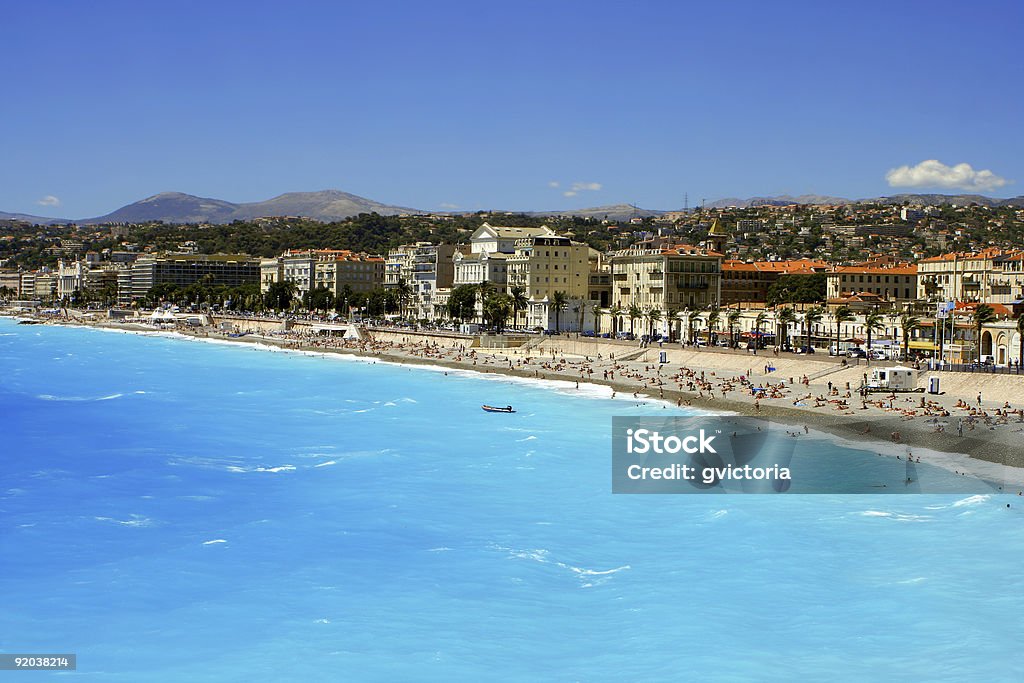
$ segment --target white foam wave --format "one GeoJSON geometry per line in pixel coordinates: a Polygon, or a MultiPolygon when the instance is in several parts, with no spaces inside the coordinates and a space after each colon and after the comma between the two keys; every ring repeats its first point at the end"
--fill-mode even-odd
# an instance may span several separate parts
{"type": "Polygon", "coordinates": [[[298,468],[292,465],[281,465],[283,466],[267,467],[257,467],[252,471],[258,472],[262,472],[275,473],[289,471],[294,471],[298,468]]]}
{"type": "Polygon", "coordinates": [[[515,441],[519,442],[523,442],[528,441],[535,440],[538,438],[535,436],[533,434],[522,439],[518,439],[515,441]]]}
{"type": "Polygon", "coordinates": [[[227,543],[227,540],[223,539],[214,539],[212,540],[204,541],[203,544],[204,546],[227,543]]]}
{"type": "Polygon", "coordinates": [[[72,402],[86,402],[111,400],[121,398],[124,394],[120,393],[116,393],[105,396],[92,398],[93,397],[63,396],[58,396],[46,394],[41,394],[36,397],[39,399],[49,401],[72,402]]]}
{"type": "Polygon", "coordinates": [[[574,565],[551,558],[550,552],[545,549],[526,549],[520,550],[497,545],[492,545],[494,549],[507,552],[511,558],[530,560],[542,564],[554,566],[568,571],[574,575],[582,581],[586,577],[586,582],[580,584],[582,588],[590,588],[602,584],[619,572],[631,569],[631,565],[623,565],[610,569],[592,569],[574,565]],[[597,576],[597,581],[590,580],[597,576]]]}
{"type": "Polygon", "coordinates": [[[337,464],[337,461],[333,460],[330,460],[314,465],[315,468],[324,467],[333,465],[337,464]]]}
{"type": "Polygon", "coordinates": [[[119,520],[114,518],[101,516],[95,516],[94,519],[99,521],[107,522],[129,527],[138,528],[152,526],[152,520],[143,516],[133,514],[129,520],[119,520]]]}
{"type": "Polygon", "coordinates": [[[928,522],[932,521],[932,517],[925,515],[920,515],[897,513],[886,511],[872,510],[868,510],[857,513],[861,516],[867,517],[884,518],[902,522],[928,522]]]}
{"type": "Polygon", "coordinates": [[[980,495],[975,495],[953,502],[951,507],[956,507],[973,506],[978,505],[987,501],[992,497],[986,494],[978,494],[980,495]]]}

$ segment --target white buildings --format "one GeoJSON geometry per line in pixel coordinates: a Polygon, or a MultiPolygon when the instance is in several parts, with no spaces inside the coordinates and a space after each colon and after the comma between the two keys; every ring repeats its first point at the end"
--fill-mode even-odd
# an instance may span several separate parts
{"type": "Polygon", "coordinates": [[[507,260],[509,255],[515,252],[515,244],[517,240],[533,237],[556,237],[555,233],[545,225],[537,228],[528,227],[492,226],[485,222],[471,236],[469,253],[455,252],[454,257],[454,266],[453,287],[468,284],[476,285],[486,281],[497,286],[503,290],[507,282],[507,260]]]}
{"type": "Polygon", "coordinates": [[[411,288],[412,297],[407,306],[407,313],[414,318],[433,320],[437,315],[440,303],[437,297],[438,290],[451,288],[454,280],[454,255],[457,248],[453,245],[435,245],[428,242],[419,242],[414,244],[401,246],[389,252],[385,266],[384,283],[385,287],[397,287],[402,281],[411,288]]]}

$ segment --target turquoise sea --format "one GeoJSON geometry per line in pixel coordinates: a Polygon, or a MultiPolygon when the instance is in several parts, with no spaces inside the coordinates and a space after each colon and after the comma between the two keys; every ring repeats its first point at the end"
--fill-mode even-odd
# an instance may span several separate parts
{"type": "MultiPolygon", "coordinates": [[[[0,411],[3,435],[0,508],[0,652],[77,653],[77,673],[6,673],[19,681],[57,676],[106,681],[564,681],[1023,680],[1019,651],[1024,638],[1024,501],[1010,495],[611,495],[610,422],[615,415],[663,415],[672,411],[655,402],[639,404],[496,378],[80,328],[24,326],[0,319],[0,411]],[[481,403],[517,406],[515,415],[485,414],[481,403]]],[[[863,468],[886,458],[810,436],[821,457],[863,468]]]]}

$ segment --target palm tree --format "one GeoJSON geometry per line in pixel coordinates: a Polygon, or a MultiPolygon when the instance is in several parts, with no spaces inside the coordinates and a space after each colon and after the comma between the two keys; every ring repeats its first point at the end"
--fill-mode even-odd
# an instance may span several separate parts
{"type": "Polygon", "coordinates": [[[481,322],[483,322],[483,308],[488,298],[493,290],[493,284],[486,280],[482,280],[476,287],[478,300],[480,305],[481,322]]]}
{"type": "Polygon", "coordinates": [[[695,327],[699,327],[701,320],[701,314],[699,310],[693,310],[688,313],[688,342],[693,344],[695,327]]]}
{"type": "Polygon", "coordinates": [[[833,316],[836,326],[836,356],[840,355],[840,345],[841,327],[842,323],[852,321],[855,317],[852,310],[849,306],[843,305],[837,308],[834,313],[833,316]]]}
{"type": "Polygon", "coordinates": [[[712,338],[712,334],[715,332],[721,317],[721,310],[716,306],[711,308],[707,316],[706,322],[708,329],[709,345],[713,343],[712,338]]]}
{"type": "Polygon", "coordinates": [[[520,311],[525,311],[529,305],[529,301],[527,297],[525,288],[521,286],[515,286],[510,289],[509,293],[513,312],[513,324],[518,324],[518,316],[520,311]]]}
{"type": "Polygon", "coordinates": [[[884,327],[883,315],[875,309],[866,315],[864,325],[866,330],[867,344],[867,350],[868,352],[867,359],[869,363],[871,359],[871,346],[873,331],[884,327]]]}
{"type": "Polygon", "coordinates": [[[626,313],[626,315],[630,322],[630,334],[634,334],[634,324],[635,320],[642,317],[643,312],[636,303],[631,303],[626,313]]]}
{"type": "Polygon", "coordinates": [[[648,333],[649,337],[653,337],[655,324],[659,322],[662,318],[662,314],[660,310],[656,308],[651,308],[643,314],[644,318],[648,321],[648,333]]]}
{"type": "Polygon", "coordinates": [[[511,299],[509,295],[503,294],[499,294],[488,297],[484,305],[484,316],[494,327],[497,334],[502,334],[505,324],[512,311],[511,299]]]}
{"type": "Polygon", "coordinates": [[[741,311],[737,308],[735,309],[730,309],[727,314],[726,317],[727,324],[730,336],[730,346],[733,348],[737,348],[738,344],[737,344],[735,332],[736,324],[741,315],[741,311]]]}
{"type": "Polygon", "coordinates": [[[343,313],[346,319],[349,317],[350,311],[350,304],[352,300],[354,292],[349,284],[345,284],[341,289],[335,300],[335,306],[339,313],[343,313]]]}
{"type": "Polygon", "coordinates": [[[767,319],[767,313],[762,309],[755,318],[754,323],[754,353],[756,353],[761,344],[761,329],[763,326],[767,319]]]}
{"type": "Polygon", "coordinates": [[[981,336],[983,326],[994,322],[997,318],[996,314],[993,308],[987,304],[979,303],[976,307],[972,317],[973,322],[976,334],[978,363],[981,363],[981,353],[982,349],[981,336]]]}
{"type": "Polygon", "coordinates": [[[790,327],[796,320],[796,315],[791,307],[784,307],[776,313],[776,323],[781,326],[783,341],[783,345],[788,344],[789,340],[790,327]]]}
{"type": "Polygon", "coordinates": [[[594,303],[591,309],[594,319],[595,335],[600,335],[601,320],[602,308],[600,303],[594,303]]]}
{"type": "Polygon", "coordinates": [[[899,315],[899,323],[902,331],[903,347],[903,356],[906,360],[909,356],[909,341],[912,330],[919,328],[921,323],[920,318],[908,311],[899,315]]]}
{"type": "Polygon", "coordinates": [[[404,318],[406,314],[406,308],[414,293],[412,287],[404,278],[400,278],[395,288],[400,310],[400,315],[404,318]]]}
{"type": "Polygon", "coordinates": [[[612,338],[617,337],[619,330],[620,317],[623,313],[623,309],[620,305],[616,304],[610,307],[609,312],[611,318],[612,328],[612,338]]]}
{"type": "Polygon", "coordinates": [[[563,291],[556,291],[551,301],[552,308],[554,309],[556,318],[556,333],[560,333],[560,318],[561,312],[565,311],[568,305],[568,295],[563,291]]]}
{"type": "Polygon", "coordinates": [[[803,321],[806,337],[806,345],[808,352],[811,350],[811,338],[812,326],[820,322],[824,314],[822,308],[818,306],[814,306],[804,312],[803,321]]]}

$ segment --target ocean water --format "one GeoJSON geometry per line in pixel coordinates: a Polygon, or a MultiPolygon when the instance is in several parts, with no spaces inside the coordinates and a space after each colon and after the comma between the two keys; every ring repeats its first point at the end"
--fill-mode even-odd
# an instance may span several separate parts
{"type": "MultiPolygon", "coordinates": [[[[16,674],[110,681],[701,680],[1023,680],[1019,643],[1024,642],[1024,500],[1008,495],[613,496],[610,492],[610,419],[617,415],[666,415],[676,409],[496,378],[87,329],[17,325],[0,319],[0,412],[3,435],[0,516],[0,651],[77,653],[79,670],[72,674],[16,674]],[[485,414],[480,404],[516,405],[515,415],[485,414]]],[[[817,454],[861,468],[882,460],[873,451],[808,436],[817,454]]]]}

